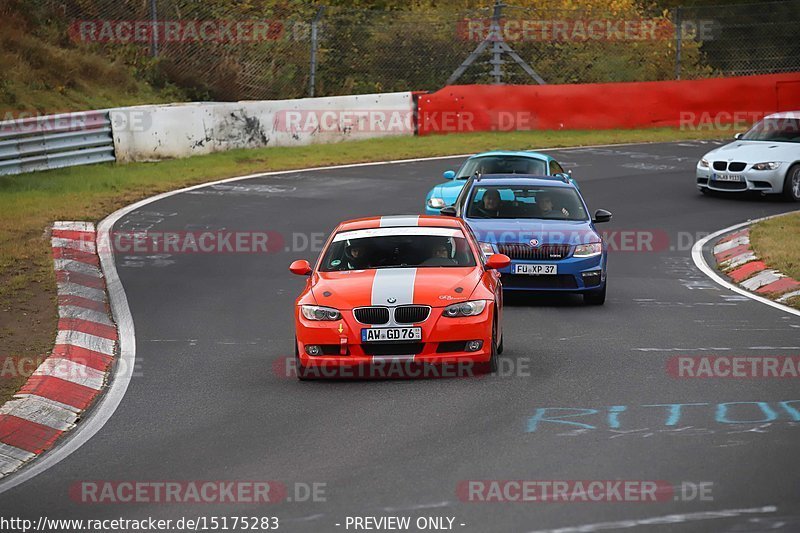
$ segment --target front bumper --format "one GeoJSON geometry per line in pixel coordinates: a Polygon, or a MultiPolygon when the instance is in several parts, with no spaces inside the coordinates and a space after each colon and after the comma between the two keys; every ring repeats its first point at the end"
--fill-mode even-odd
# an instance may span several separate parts
{"type": "Polygon", "coordinates": [[[426,321],[416,324],[388,324],[374,327],[422,327],[422,340],[417,342],[395,342],[361,343],[361,329],[372,327],[355,321],[352,310],[342,310],[342,319],[337,321],[310,321],[302,317],[297,307],[295,316],[298,355],[300,364],[306,368],[322,368],[335,369],[378,366],[403,370],[419,364],[434,365],[460,365],[465,368],[487,364],[491,356],[492,325],[494,314],[491,303],[487,303],[486,309],[478,316],[471,317],[449,318],[442,316],[443,307],[433,308],[426,321]],[[316,345],[324,347],[326,355],[311,356],[306,353],[306,345],[316,345]],[[466,351],[466,343],[473,340],[482,340],[482,347],[475,351],[466,351]]]}
{"type": "Polygon", "coordinates": [[[723,172],[727,174],[734,174],[742,177],[742,181],[721,181],[714,179],[715,175],[721,173],[710,168],[702,167],[698,164],[696,168],[696,188],[724,192],[749,192],[782,193],[786,170],[784,163],[774,170],[753,170],[751,163],[743,172],[723,172]]]}
{"type": "Polygon", "coordinates": [[[556,261],[535,261],[513,260],[508,268],[500,270],[503,289],[510,291],[577,292],[578,293],[602,289],[606,282],[606,252],[597,256],[584,258],[570,257],[556,261]],[[515,264],[552,264],[557,265],[557,275],[540,275],[514,274],[515,264]]]}

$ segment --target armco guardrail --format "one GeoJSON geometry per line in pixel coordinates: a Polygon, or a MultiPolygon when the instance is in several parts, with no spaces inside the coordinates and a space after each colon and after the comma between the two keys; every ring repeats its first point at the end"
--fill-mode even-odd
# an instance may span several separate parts
{"type": "Polygon", "coordinates": [[[79,113],[71,113],[36,117],[0,122],[0,175],[4,175],[111,161],[115,160],[111,121],[108,110],[79,113]]]}

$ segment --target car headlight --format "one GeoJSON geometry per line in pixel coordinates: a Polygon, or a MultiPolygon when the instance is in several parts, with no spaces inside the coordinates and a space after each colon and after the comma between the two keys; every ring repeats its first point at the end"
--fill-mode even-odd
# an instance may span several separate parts
{"type": "Polygon", "coordinates": [[[436,209],[440,209],[446,206],[445,201],[441,198],[435,197],[431,197],[431,198],[427,200],[427,205],[431,208],[436,209]]]}
{"type": "Polygon", "coordinates": [[[301,312],[306,319],[316,321],[333,321],[341,319],[341,314],[337,309],[319,306],[309,305],[301,305],[301,312]]]}
{"type": "Polygon", "coordinates": [[[753,165],[753,170],[775,170],[780,166],[780,162],[764,162],[758,163],[753,165]]]}
{"type": "Polygon", "coordinates": [[[453,318],[458,317],[475,316],[482,313],[486,305],[486,300],[475,300],[473,301],[469,301],[453,304],[445,308],[443,312],[443,316],[453,318]]]}
{"type": "Polygon", "coordinates": [[[707,168],[709,167],[709,163],[707,159],[706,158],[702,158],[699,163],[699,166],[703,168],[707,168]]]}
{"type": "Polygon", "coordinates": [[[491,255],[495,253],[494,248],[492,244],[487,242],[479,242],[481,250],[486,256],[491,255]]]}
{"type": "Polygon", "coordinates": [[[602,243],[592,243],[588,244],[577,245],[573,254],[573,257],[589,257],[598,255],[602,253],[602,243]]]}

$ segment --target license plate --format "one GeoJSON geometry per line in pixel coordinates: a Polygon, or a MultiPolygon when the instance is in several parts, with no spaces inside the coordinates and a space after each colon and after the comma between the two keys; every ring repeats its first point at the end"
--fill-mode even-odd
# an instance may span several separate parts
{"type": "Polygon", "coordinates": [[[735,174],[717,173],[712,174],[712,179],[719,181],[737,182],[741,182],[743,178],[741,175],[735,174]]]}
{"type": "Polygon", "coordinates": [[[557,275],[557,265],[553,264],[528,264],[522,263],[520,264],[515,264],[514,269],[514,274],[539,275],[557,275]]]}
{"type": "Polygon", "coordinates": [[[416,341],[421,340],[421,327],[399,327],[397,328],[363,328],[361,331],[361,342],[399,341],[416,341]]]}

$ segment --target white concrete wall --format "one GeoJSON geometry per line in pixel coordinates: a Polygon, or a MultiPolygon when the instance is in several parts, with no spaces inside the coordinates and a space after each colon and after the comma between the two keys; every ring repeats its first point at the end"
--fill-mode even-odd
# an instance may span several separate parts
{"type": "Polygon", "coordinates": [[[144,161],[184,157],[234,149],[326,143],[399,135],[413,135],[413,100],[410,92],[269,101],[250,101],[226,103],[194,103],[142,106],[113,109],[111,115],[116,158],[119,162],[144,161]]]}

